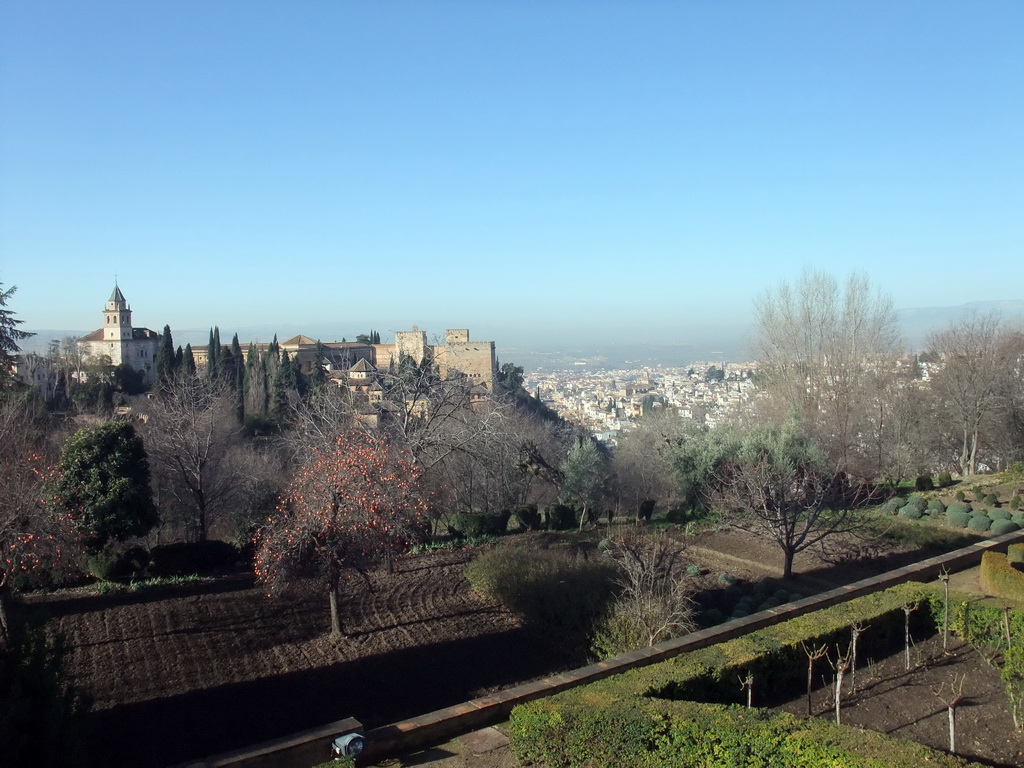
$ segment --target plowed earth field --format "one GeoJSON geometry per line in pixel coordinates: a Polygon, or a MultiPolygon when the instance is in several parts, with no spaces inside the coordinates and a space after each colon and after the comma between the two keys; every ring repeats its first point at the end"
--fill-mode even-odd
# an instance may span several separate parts
{"type": "Polygon", "coordinates": [[[346,637],[329,637],[326,597],[307,583],[280,597],[270,597],[246,575],[223,576],[215,581],[135,595],[95,595],[76,590],[33,601],[51,617],[47,626],[64,636],[71,650],[66,662],[75,683],[93,697],[92,733],[96,763],[106,766],[163,766],[254,743],[351,716],[371,727],[470,698],[480,689],[501,686],[540,675],[552,667],[552,652],[502,608],[472,593],[463,574],[467,553],[447,553],[409,558],[398,565],[394,574],[381,573],[346,583],[346,637]]]}
{"type": "MultiPolygon", "coordinates": [[[[66,664],[73,681],[92,697],[91,746],[98,766],[169,766],[353,716],[369,728],[444,707],[490,691],[584,663],[582,649],[539,636],[498,605],[473,593],[463,573],[473,551],[412,556],[398,562],[394,573],[380,572],[346,582],[344,602],[345,637],[329,637],[326,595],[313,583],[298,584],[283,596],[271,597],[254,585],[251,574],[240,572],[193,584],[134,594],[96,595],[89,588],[28,597],[28,608],[47,615],[47,628],[64,636],[70,651],[66,664]]],[[[747,581],[764,580],[809,594],[928,555],[881,549],[861,552],[855,560],[801,555],[796,564],[802,576],[788,584],[778,581],[780,558],[774,545],[738,531],[721,531],[700,537],[688,556],[703,567],[708,595],[724,591],[715,578],[723,570],[747,581]]]]}

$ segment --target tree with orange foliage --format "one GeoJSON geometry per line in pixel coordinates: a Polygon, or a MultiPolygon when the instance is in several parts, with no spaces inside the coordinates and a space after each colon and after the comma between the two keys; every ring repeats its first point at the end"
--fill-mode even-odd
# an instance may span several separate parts
{"type": "Polygon", "coordinates": [[[60,510],[46,505],[44,487],[51,472],[47,457],[39,403],[13,394],[0,396],[0,552],[0,642],[8,635],[6,603],[9,596],[17,589],[46,583],[46,569],[74,571],[74,559],[81,550],[81,543],[75,533],[70,516],[60,510]]]}
{"type": "Polygon", "coordinates": [[[427,527],[427,509],[420,486],[420,470],[406,455],[391,448],[382,438],[357,432],[345,432],[316,449],[291,482],[273,515],[257,534],[255,566],[256,578],[276,590],[294,578],[306,576],[322,579],[329,593],[332,635],[343,632],[339,606],[341,580],[346,571],[364,572],[406,549],[411,540],[427,527]]]}

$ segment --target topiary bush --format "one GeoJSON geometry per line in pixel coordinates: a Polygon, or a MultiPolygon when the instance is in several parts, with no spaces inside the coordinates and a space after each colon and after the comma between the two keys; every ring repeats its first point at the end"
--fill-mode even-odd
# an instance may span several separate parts
{"type": "Polygon", "coordinates": [[[656,504],[656,499],[643,499],[638,506],[637,519],[647,522],[651,520],[656,504]]]}
{"type": "Polygon", "coordinates": [[[998,536],[1019,530],[1021,527],[1016,523],[1009,519],[999,519],[992,522],[990,529],[990,533],[994,536],[998,536]]]}
{"type": "Polygon", "coordinates": [[[908,499],[898,496],[889,498],[882,506],[881,509],[884,514],[893,516],[897,514],[902,507],[906,505],[908,499]]]}
{"type": "Polygon", "coordinates": [[[941,488],[949,487],[954,482],[951,475],[948,471],[944,471],[938,474],[937,481],[937,485],[941,488]]]}
{"type": "Polygon", "coordinates": [[[732,586],[736,584],[737,580],[735,576],[728,572],[723,572],[718,575],[717,580],[718,584],[725,586],[732,586]]]}
{"type": "Polygon", "coordinates": [[[1024,513],[1019,512],[1015,513],[1011,516],[1011,520],[1019,525],[1024,529],[1024,513]]]}
{"type": "Polygon", "coordinates": [[[998,496],[994,493],[987,493],[983,498],[984,502],[989,505],[994,506],[1000,504],[998,496]]]}
{"type": "Polygon", "coordinates": [[[954,496],[957,502],[962,502],[965,500],[966,496],[963,490],[957,490],[954,496]]]}
{"type": "Polygon", "coordinates": [[[541,515],[536,504],[524,504],[516,506],[514,513],[516,518],[522,527],[528,530],[540,530],[542,521],[541,515]]]}
{"type": "Polygon", "coordinates": [[[951,513],[962,513],[970,515],[971,509],[969,505],[963,502],[955,502],[947,507],[947,515],[951,513]]]}
{"type": "Polygon", "coordinates": [[[153,547],[150,553],[151,560],[150,573],[155,576],[176,576],[205,573],[235,566],[240,557],[238,549],[227,542],[216,540],[208,540],[199,542],[169,544],[153,547]]]}
{"type": "Polygon", "coordinates": [[[934,483],[931,474],[920,474],[915,479],[915,490],[922,492],[934,490],[934,483]]]}
{"type": "Polygon", "coordinates": [[[923,512],[927,507],[927,501],[922,495],[914,494],[907,499],[907,505],[913,506],[923,512]]]}
{"type": "Polygon", "coordinates": [[[916,520],[921,518],[923,514],[920,508],[912,504],[908,504],[901,508],[898,514],[902,517],[907,519],[916,520]]]}
{"type": "Polygon", "coordinates": [[[971,518],[970,513],[965,511],[952,511],[951,509],[946,511],[946,518],[947,522],[951,527],[958,528],[966,528],[971,518]]]}
{"type": "Polygon", "coordinates": [[[1012,514],[1006,510],[997,508],[991,510],[987,513],[989,518],[994,521],[1001,520],[1009,520],[1012,518],[1012,514]]]}
{"type": "Polygon", "coordinates": [[[975,514],[970,516],[967,525],[968,529],[979,533],[988,532],[992,524],[992,520],[986,515],[975,514]]]}
{"type": "Polygon", "coordinates": [[[1010,508],[1013,510],[1017,510],[1021,508],[1022,504],[1022,499],[1020,495],[1014,495],[1009,504],[1010,508]]]}
{"type": "Polygon", "coordinates": [[[461,513],[452,516],[448,523],[448,529],[458,536],[474,538],[486,535],[499,535],[507,530],[508,521],[511,516],[511,511],[506,509],[496,513],[461,513]]]}
{"type": "Polygon", "coordinates": [[[700,566],[696,564],[692,564],[686,567],[686,571],[687,575],[694,577],[702,575],[702,570],[700,566]]]}
{"type": "Polygon", "coordinates": [[[697,517],[692,510],[682,507],[673,507],[667,512],[665,517],[666,521],[676,524],[682,525],[695,519],[697,517]]]}
{"type": "Polygon", "coordinates": [[[561,504],[553,504],[546,507],[544,518],[544,526],[549,530],[568,530],[574,528],[578,523],[574,508],[561,504]]]}
{"type": "Polygon", "coordinates": [[[150,561],[150,554],[146,549],[140,546],[134,546],[121,551],[105,550],[94,553],[86,553],[82,559],[82,568],[89,575],[102,581],[123,581],[143,576],[150,561]]]}
{"type": "Polygon", "coordinates": [[[927,509],[929,515],[943,515],[946,511],[946,506],[940,499],[933,499],[928,502],[927,509]]]}

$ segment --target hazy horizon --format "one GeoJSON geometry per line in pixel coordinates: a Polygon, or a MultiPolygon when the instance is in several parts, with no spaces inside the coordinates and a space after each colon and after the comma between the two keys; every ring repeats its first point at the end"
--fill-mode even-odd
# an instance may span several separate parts
{"type": "Polygon", "coordinates": [[[1010,0],[971,4],[933,0],[860,2],[603,3],[311,2],[249,4],[114,0],[62,3],[0,3],[0,282],[19,287],[9,306],[29,328],[92,328],[116,279],[144,327],[265,329],[268,318],[291,318],[276,331],[351,337],[374,328],[386,334],[417,324],[433,335],[455,326],[504,345],[559,339],[626,343],[640,339],[696,345],[743,334],[755,296],[809,267],[838,276],[860,270],[904,307],[1016,300],[1024,278],[1024,155],[1019,150],[1024,101],[1013,97],[1024,80],[1024,4],[1010,0]]]}

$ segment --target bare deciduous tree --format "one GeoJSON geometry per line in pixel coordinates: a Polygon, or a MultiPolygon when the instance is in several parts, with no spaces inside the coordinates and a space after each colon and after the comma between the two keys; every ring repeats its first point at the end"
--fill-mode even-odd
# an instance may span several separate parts
{"type": "Polygon", "coordinates": [[[946,329],[929,337],[927,345],[941,360],[931,383],[943,410],[957,427],[960,437],[958,468],[963,474],[972,474],[977,471],[983,444],[993,431],[1003,428],[998,416],[1011,413],[1021,374],[1021,359],[1024,352],[1020,334],[1010,331],[996,314],[968,316],[952,324],[946,329]]]}
{"type": "Polygon", "coordinates": [[[170,498],[185,518],[187,538],[205,541],[213,524],[232,507],[244,480],[244,468],[235,459],[241,433],[234,410],[234,398],[228,383],[197,373],[182,372],[163,385],[152,402],[144,432],[144,437],[158,485],[157,491],[158,503],[165,506],[170,498]]]}
{"type": "Polygon", "coordinates": [[[737,524],[760,531],[776,542],[783,554],[783,578],[793,577],[793,562],[796,555],[834,535],[852,530],[857,522],[855,507],[857,491],[848,487],[846,476],[829,468],[828,460],[814,442],[797,424],[791,422],[781,427],[769,424],[756,428],[746,435],[734,457],[721,469],[716,483],[719,500],[737,524]]]}
{"type": "Polygon", "coordinates": [[[666,532],[648,534],[644,528],[626,528],[610,540],[609,556],[615,561],[620,573],[617,582],[619,593],[610,613],[599,628],[594,645],[601,655],[610,655],[657,643],[695,630],[693,602],[694,585],[686,570],[683,544],[666,532]]]}
{"type": "MultiPolygon", "coordinates": [[[[870,372],[893,370],[900,343],[892,299],[873,288],[865,275],[852,273],[841,288],[836,279],[823,272],[805,271],[794,285],[784,282],[761,295],[755,304],[757,351],[764,390],[779,409],[776,416],[797,416],[808,423],[838,468],[843,471],[864,471],[856,464],[861,441],[859,424],[869,406],[870,372]]],[[[864,474],[874,474],[875,468],[867,467],[864,474]]]]}

